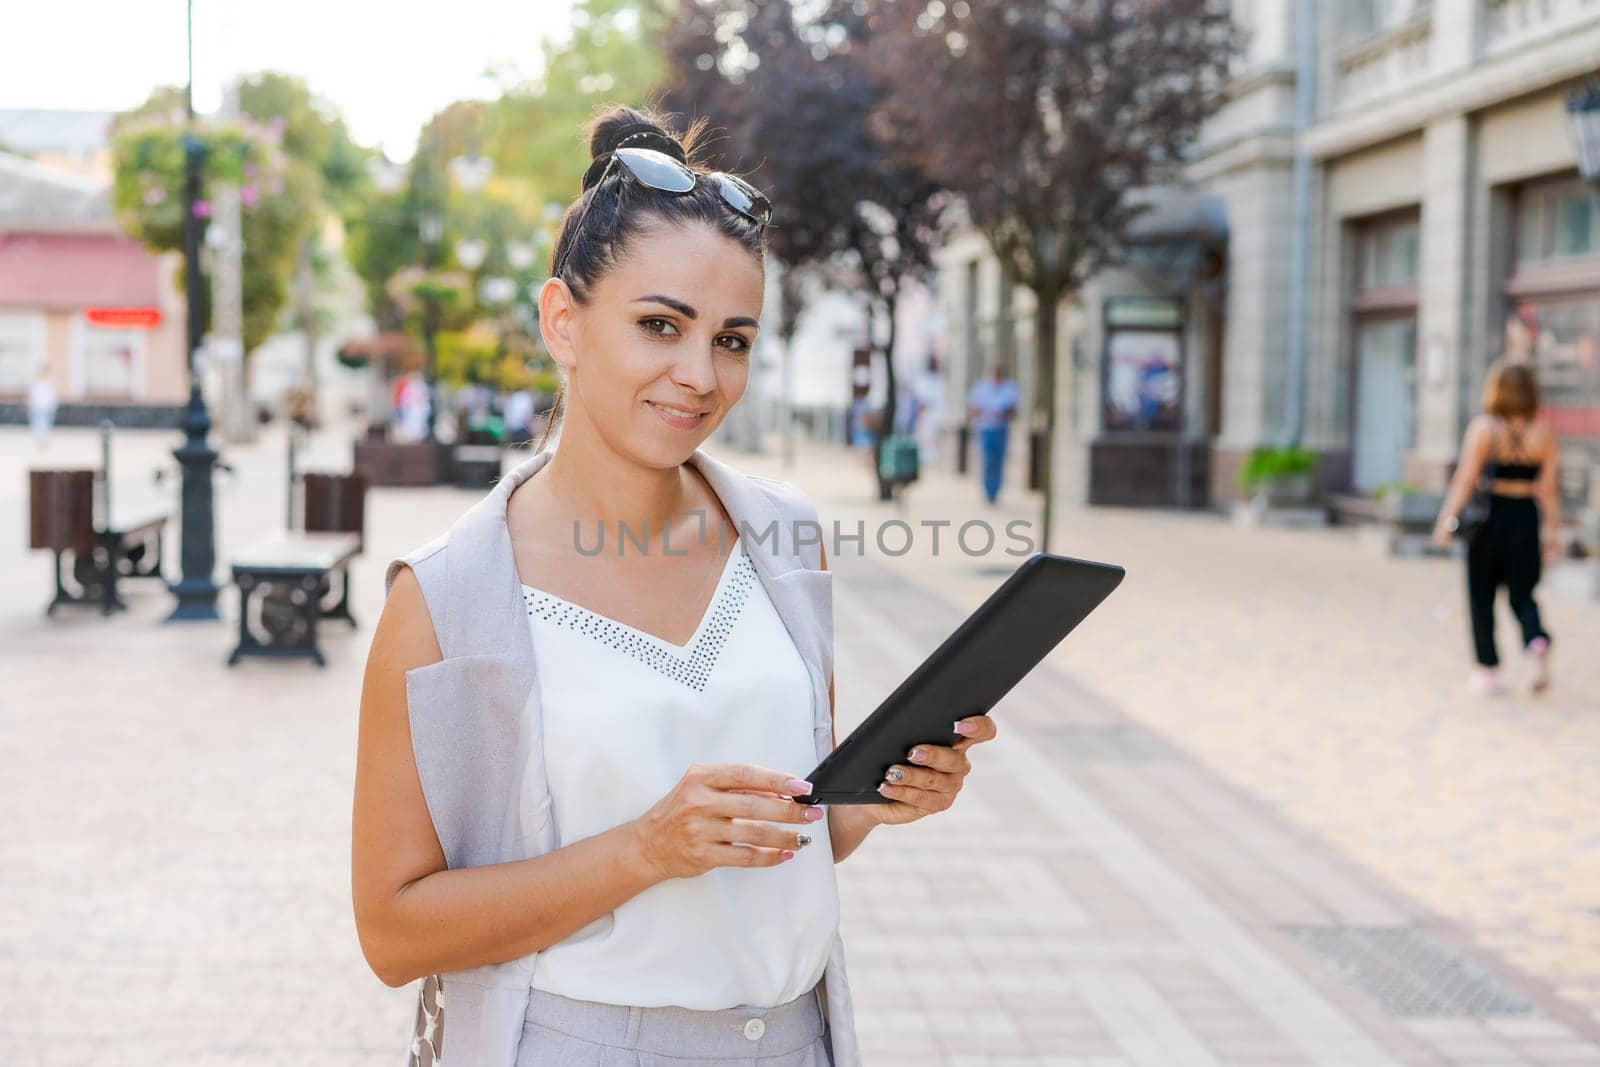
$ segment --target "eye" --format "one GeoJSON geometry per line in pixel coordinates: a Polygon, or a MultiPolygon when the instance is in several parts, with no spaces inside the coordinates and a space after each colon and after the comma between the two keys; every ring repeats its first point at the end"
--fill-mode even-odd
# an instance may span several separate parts
{"type": "Polygon", "coordinates": [[[733,343],[729,350],[737,354],[744,354],[748,352],[751,346],[749,341],[742,335],[738,334],[728,334],[722,336],[717,340],[733,343]]]}
{"type": "Polygon", "coordinates": [[[640,326],[648,333],[661,337],[671,336],[676,333],[676,326],[670,320],[660,317],[649,317],[640,320],[640,326]],[[664,332],[667,330],[673,331],[670,333],[664,332]]]}

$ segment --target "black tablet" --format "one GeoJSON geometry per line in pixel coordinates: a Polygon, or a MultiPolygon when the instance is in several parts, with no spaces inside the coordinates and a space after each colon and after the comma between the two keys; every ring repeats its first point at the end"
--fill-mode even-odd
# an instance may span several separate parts
{"type": "Polygon", "coordinates": [[[795,798],[798,803],[838,805],[889,802],[877,790],[890,766],[905,762],[909,750],[917,744],[952,745],[963,738],[951,728],[961,718],[986,713],[1117,587],[1125,573],[1122,567],[1041,553],[1028,558],[1002,585],[806,777],[816,790],[809,796],[795,798]]]}

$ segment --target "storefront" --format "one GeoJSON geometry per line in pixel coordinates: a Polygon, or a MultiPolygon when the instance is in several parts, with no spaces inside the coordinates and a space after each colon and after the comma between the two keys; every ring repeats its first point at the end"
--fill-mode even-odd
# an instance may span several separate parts
{"type": "Polygon", "coordinates": [[[1600,504],[1594,499],[1590,473],[1600,467],[1600,189],[1569,174],[1524,183],[1515,193],[1513,262],[1505,284],[1504,354],[1507,359],[1531,362],[1538,373],[1542,397],[1541,416],[1559,436],[1560,456],[1558,483],[1567,510],[1600,504]]]}

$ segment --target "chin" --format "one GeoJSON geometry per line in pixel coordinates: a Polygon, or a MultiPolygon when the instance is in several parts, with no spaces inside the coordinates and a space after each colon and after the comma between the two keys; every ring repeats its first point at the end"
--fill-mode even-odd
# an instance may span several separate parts
{"type": "Polygon", "coordinates": [[[715,431],[722,421],[720,414],[709,415],[694,430],[675,430],[661,426],[647,426],[633,438],[631,451],[644,464],[654,468],[665,469],[682,465],[715,431]]]}

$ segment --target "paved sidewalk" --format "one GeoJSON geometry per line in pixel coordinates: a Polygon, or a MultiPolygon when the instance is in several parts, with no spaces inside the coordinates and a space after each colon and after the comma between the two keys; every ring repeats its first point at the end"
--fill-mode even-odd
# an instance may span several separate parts
{"type": "MultiPolygon", "coordinates": [[[[1440,699],[1414,708],[1418,680],[1452,678],[1466,641],[1437,619],[1431,659],[1403,638],[1405,686],[1372,694],[1392,664],[1363,643],[1332,640],[1349,607],[1325,590],[1321,611],[1308,611],[1302,585],[1356,589],[1389,566],[1330,534],[1292,542],[1196,518],[1100,512],[1071,516],[1071,551],[1129,561],[1130,583],[1002,707],[1002,739],[979,750],[969,788],[949,815],[879,832],[840,871],[848,946],[868,1062],[1167,1065],[1600,1063],[1593,1018],[1570,1008],[1598,954],[1575,943],[1568,968],[1508,963],[1475,922],[1507,907],[1493,887],[1521,886],[1524,913],[1543,916],[1556,893],[1600,893],[1600,879],[1576,886],[1592,852],[1567,852],[1592,822],[1596,742],[1576,704],[1466,706],[1439,682],[1440,699]],[[1464,915],[1438,905],[1405,872],[1442,866],[1465,884],[1484,855],[1534,837],[1518,860],[1461,887],[1464,915]],[[1413,793],[1421,814],[1390,802],[1436,763],[1467,767],[1469,787],[1413,793]],[[1159,559],[1176,546],[1212,563],[1204,582],[1159,559]],[[1341,950],[1373,980],[1364,993],[1324,961],[1341,950]],[[1264,573],[1232,601],[1211,601],[1209,584],[1264,573]],[[1451,821],[1497,811],[1486,842],[1451,821]],[[1310,700],[1327,670],[1346,675],[1345,686],[1310,700]],[[1338,576],[1305,582],[1312,559],[1331,560],[1338,576]],[[1503,781],[1479,744],[1506,752],[1503,781]],[[1255,659],[1235,647],[1258,626],[1255,659]],[[1278,642],[1311,649],[1284,660],[1278,642]],[[1394,730],[1412,743],[1391,753],[1394,730]]],[[[13,975],[0,1016],[0,1064],[394,1064],[409,1020],[412,991],[384,989],[361,962],[348,907],[348,817],[361,667],[382,600],[382,564],[444,528],[476,494],[435,489],[374,491],[369,499],[369,550],[355,569],[358,631],[328,627],[328,669],[252,660],[227,670],[232,623],[164,626],[169,597],[134,585],[125,617],[76,612],[44,624],[49,558],[0,541],[0,645],[7,685],[0,693],[0,744],[10,831],[0,838],[0,968],[13,975]]],[[[841,735],[996,583],[999,560],[835,555],[841,735]]],[[[241,476],[220,495],[219,561],[283,519],[281,437],[229,453],[241,476]]],[[[794,479],[814,493],[827,519],[889,514],[862,502],[864,476],[835,452],[809,449],[794,479]]],[[[34,459],[21,432],[0,428],[0,509],[21,513],[22,472],[34,459]]],[[[907,516],[971,517],[967,487],[934,476],[914,493],[907,516]]],[[[1410,563],[1373,595],[1403,614],[1443,568],[1410,563]]],[[[170,434],[120,437],[118,471],[139,473],[175,443],[170,434]]],[[[1563,649],[1596,630],[1590,614],[1546,598],[1563,649]]],[[[320,436],[310,466],[344,468],[349,444],[320,436]]],[[[94,455],[91,435],[60,435],[49,459],[94,455]]],[[[779,474],[775,457],[730,457],[738,466],[779,474]]],[[[1573,693],[1584,668],[1567,657],[1560,693],[1573,693]]]]}

